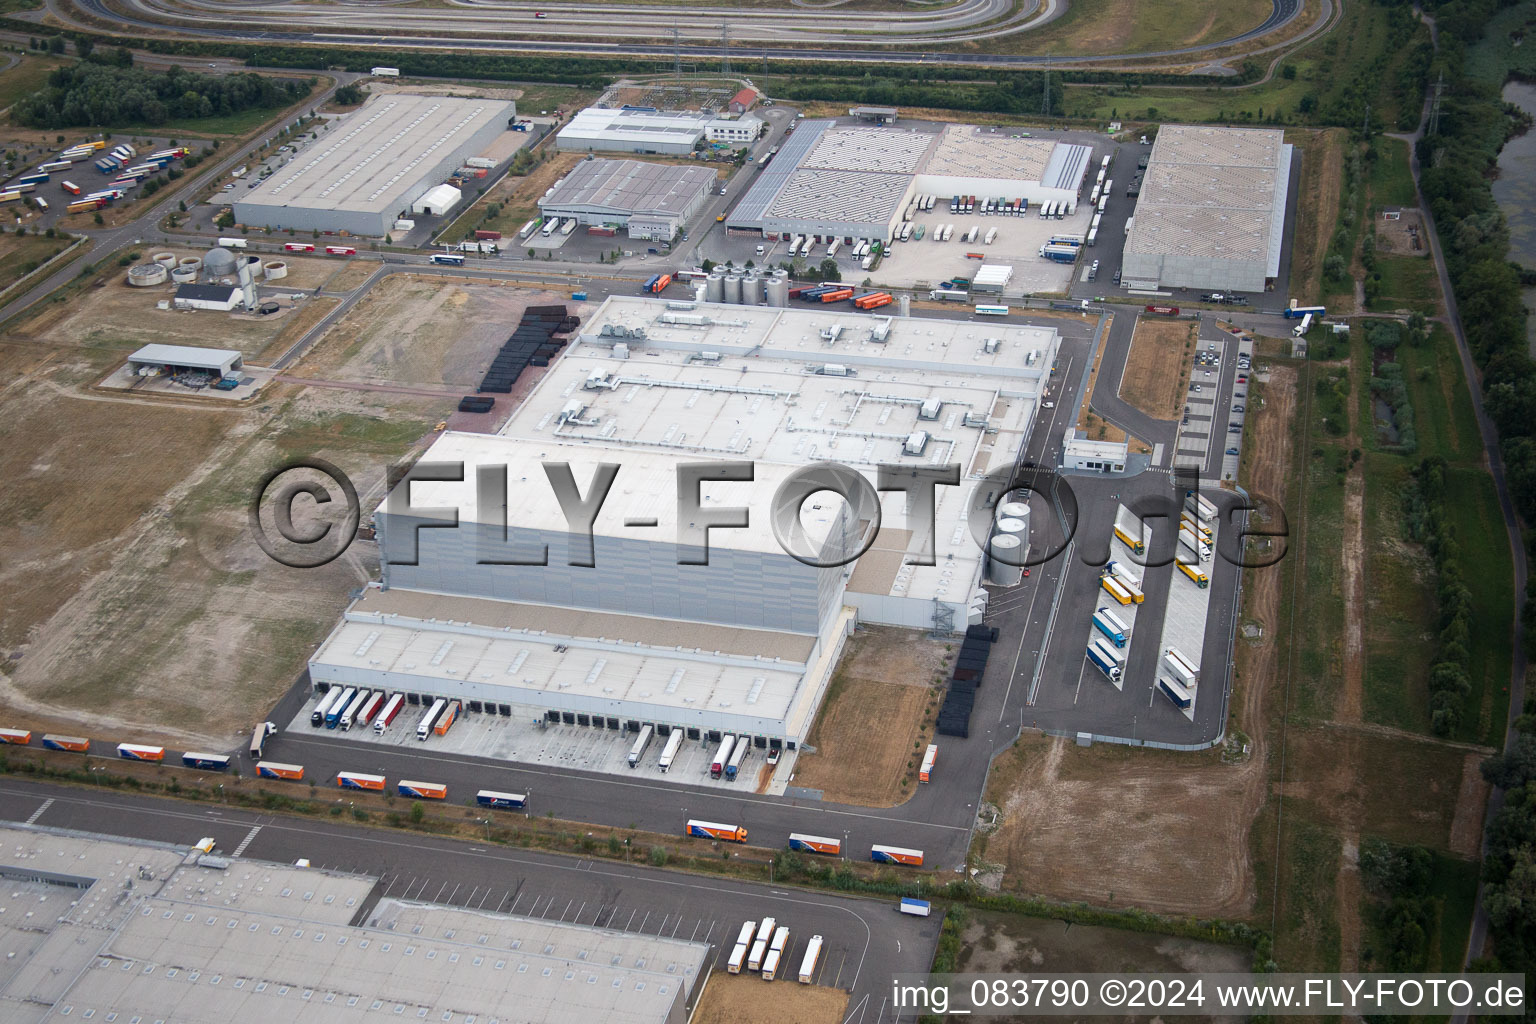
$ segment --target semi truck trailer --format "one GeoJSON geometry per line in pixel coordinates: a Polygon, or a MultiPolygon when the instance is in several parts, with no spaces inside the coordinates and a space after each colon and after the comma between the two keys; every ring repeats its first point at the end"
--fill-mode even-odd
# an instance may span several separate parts
{"type": "Polygon", "coordinates": [[[628,764],[631,769],[637,767],[652,739],[654,730],[652,725],[646,724],[641,729],[628,755],[628,764]]]}
{"type": "Polygon", "coordinates": [[[1129,629],[1109,608],[1103,607],[1097,609],[1092,618],[1092,625],[1118,648],[1123,648],[1128,641],[1129,629]]]}

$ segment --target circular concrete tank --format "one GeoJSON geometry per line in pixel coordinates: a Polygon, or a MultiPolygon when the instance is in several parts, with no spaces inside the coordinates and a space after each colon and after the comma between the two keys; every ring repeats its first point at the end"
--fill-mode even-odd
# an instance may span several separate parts
{"type": "Polygon", "coordinates": [[[177,258],[174,253],[168,252],[155,253],[152,257],[152,262],[167,268],[171,268],[177,266],[177,258]]]}
{"type": "Polygon", "coordinates": [[[279,280],[285,278],[288,272],[287,264],[284,261],[278,260],[267,261],[263,266],[263,273],[266,280],[271,281],[279,280]]]}
{"type": "Polygon", "coordinates": [[[129,285],[137,287],[149,287],[165,283],[170,273],[166,266],[152,262],[131,267],[128,272],[127,281],[129,285]]]}
{"type": "Polygon", "coordinates": [[[1027,502],[1019,501],[1005,501],[998,506],[998,517],[1003,518],[1027,519],[1029,512],[1029,506],[1027,502]]]}
{"type": "Polygon", "coordinates": [[[1027,529],[1027,519],[1012,517],[1005,517],[997,520],[996,526],[999,533],[1004,534],[1023,534],[1027,529]]]}
{"type": "Polygon", "coordinates": [[[171,272],[172,281],[179,284],[193,283],[197,281],[198,273],[198,268],[179,267],[171,272]]]}
{"type": "Polygon", "coordinates": [[[201,269],[203,265],[203,261],[196,257],[184,257],[179,260],[177,266],[181,269],[186,269],[195,272],[201,269]]]}
{"type": "Polygon", "coordinates": [[[988,578],[991,583],[1002,586],[1014,586],[1022,580],[1022,566],[1008,563],[1022,561],[1022,542],[1016,534],[1001,534],[994,537],[989,544],[989,553],[988,578]]]}

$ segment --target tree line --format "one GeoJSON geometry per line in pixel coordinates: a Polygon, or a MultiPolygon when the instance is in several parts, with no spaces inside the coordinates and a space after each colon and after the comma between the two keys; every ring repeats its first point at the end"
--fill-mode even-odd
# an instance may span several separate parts
{"type": "Polygon", "coordinates": [[[18,101],[12,110],[12,121],[29,127],[51,129],[88,126],[101,127],[136,124],[159,125],[172,121],[228,115],[251,109],[273,109],[292,105],[310,95],[314,80],[276,79],[248,72],[220,76],[195,74],[174,66],[162,72],[110,63],[87,61],[54,70],[48,77],[46,87],[18,101]]]}
{"type": "MultiPolygon", "coordinates": [[[[1485,408],[1497,429],[1511,497],[1520,516],[1528,523],[1536,519],[1536,367],[1527,350],[1525,309],[1521,298],[1522,269],[1510,260],[1508,227],[1491,191],[1498,152],[1510,137],[1530,127],[1530,119],[1501,99],[1499,86],[1474,79],[1468,53],[1497,9],[1514,5],[1514,0],[1432,0],[1424,5],[1438,23],[1442,50],[1436,62],[1445,74],[1437,130],[1419,141],[1422,192],[1432,211],[1469,346],[1483,373],[1485,408]]],[[[1520,734],[1509,752],[1489,759],[1482,768],[1487,780],[1507,790],[1504,805],[1489,824],[1483,870],[1483,906],[1489,916],[1494,958],[1474,963],[1473,970],[1508,970],[1536,974],[1536,800],[1536,722],[1530,697],[1514,724],[1520,734]]],[[[1528,584],[1524,614],[1526,650],[1536,649],[1536,584],[1528,584]]]]}

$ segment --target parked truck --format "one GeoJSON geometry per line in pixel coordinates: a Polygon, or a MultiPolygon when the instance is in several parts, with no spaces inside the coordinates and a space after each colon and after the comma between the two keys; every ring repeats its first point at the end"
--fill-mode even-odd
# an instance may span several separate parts
{"type": "Polygon", "coordinates": [[[628,764],[631,769],[637,767],[652,739],[654,730],[652,725],[646,723],[641,729],[628,755],[628,764]]]}
{"type": "Polygon", "coordinates": [[[329,729],[337,728],[343,713],[356,695],[357,691],[356,687],[346,687],[342,692],[341,697],[330,705],[325,713],[324,720],[325,727],[329,729]]]}
{"type": "Polygon", "coordinates": [[[711,778],[720,778],[723,774],[726,766],[734,750],[735,738],[733,734],[725,734],[711,762],[710,771],[711,778]]]}
{"type": "Polygon", "coordinates": [[[381,734],[387,731],[389,727],[405,703],[404,695],[397,692],[391,696],[374,719],[373,726],[376,733],[381,734]]]}
{"type": "Polygon", "coordinates": [[[705,838],[742,843],[746,843],[748,832],[746,828],[735,825],[714,823],[691,819],[686,823],[685,836],[705,838]]]}
{"type": "Polygon", "coordinates": [[[1131,605],[1133,600],[1131,595],[1117,579],[1111,574],[1106,574],[1101,577],[1101,586],[1116,602],[1123,606],[1131,605]]]}
{"type": "Polygon", "coordinates": [[[1117,508],[1113,534],[1135,554],[1142,555],[1146,553],[1146,531],[1145,524],[1129,511],[1123,504],[1117,508]]]}
{"type": "Polygon", "coordinates": [[[1125,648],[1129,635],[1129,629],[1122,620],[1106,607],[1099,607],[1092,617],[1092,624],[1097,629],[1118,648],[1125,648]]]}
{"type": "Polygon", "coordinates": [[[253,760],[259,760],[264,757],[267,740],[276,733],[276,724],[271,722],[262,722],[253,731],[250,746],[250,755],[253,760]]]}
{"type": "Polygon", "coordinates": [[[1158,680],[1158,689],[1177,707],[1181,709],[1187,709],[1192,705],[1193,697],[1187,688],[1174,679],[1161,675],[1158,680]]]}
{"type": "Polygon", "coordinates": [[[1039,252],[1040,257],[1057,263],[1068,264],[1074,263],[1079,255],[1079,248],[1075,246],[1048,244],[1040,247],[1039,252]]]}
{"type": "Polygon", "coordinates": [[[347,731],[351,728],[363,706],[372,695],[371,688],[361,688],[354,695],[343,710],[338,719],[337,728],[343,731],[347,731]]]}
{"type": "Polygon", "coordinates": [[[814,935],[808,944],[802,960],[798,975],[798,979],[801,984],[812,984],[823,945],[823,939],[821,935],[814,935]]]}
{"type": "Polygon", "coordinates": [[[1193,582],[1199,589],[1206,589],[1209,585],[1209,577],[1197,567],[1188,564],[1182,561],[1176,561],[1176,565],[1179,571],[1193,582]]]}
{"type": "Polygon", "coordinates": [[[1192,662],[1176,648],[1170,647],[1163,652],[1163,662],[1171,674],[1176,678],[1187,688],[1193,689],[1197,685],[1198,677],[1198,672],[1192,662]]]}
{"type": "Polygon", "coordinates": [[[930,744],[926,750],[919,771],[919,783],[929,783],[935,767],[938,748],[936,744],[930,744]]]}
{"type": "Polygon", "coordinates": [[[437,698],[429,708],[418,725],[417,735],[418,741],[424,741],[431,735],[434,722],[447,706],[447,701],[443,698],[437,698]]]}
{"type": "Polygon", "coordinates": [[[682,729],[674,727],[670,732],[667,742],[659,759],[659,770],[664,773],[668,772],[680,748],[684,734],[682,729]]]}
{"type": "Polygon", "coordinates": [[[1123,660],[1116,650],[1101,638],[1094,638],[1086,647],[1087,658],[1106,675],[1111,681],[1120,681],[1123,671],[1123,660]]]}
{"type": "Polygon", "coordinates": [[[752,920],[743,924],[737,941],[727,963],[727,972],[731,974],[738,974],[742,971],[753,941],[756,925],[752,920]]]}
{"type": "Polygon", "coordinates": [[[1203,496],[1195,492],[1190,492],[1185,499],[1185,508],[1195,513],[1202,523],[1209,523],[1215,520],[1218,511],[1216,506],[1203,496]]]}
{"type": "Polygon", "coordinates": [[[751,739],[744,735],[737,738],[733,752],[725,768],[725,778],[732,781],[737,777],[741,765],[748,753],[751,745],[751,739]]]}

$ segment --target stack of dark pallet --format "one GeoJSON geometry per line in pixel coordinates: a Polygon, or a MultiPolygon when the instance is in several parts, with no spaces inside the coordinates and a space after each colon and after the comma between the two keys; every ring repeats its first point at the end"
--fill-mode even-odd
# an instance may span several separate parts
{"type": "Polygon", "coordinates": [[[489,412],[494,407],[495,399],[490,397],[482,396],[468,396],[461,398],[457,410],[461,412],[480,413],[489,412]]]}
{"type": "Polygon", "coordinates": [[[531,306],[526,309],[518,326],[498,353],[478,388],[478,392],[510,393],[521,373],[529,366],[546,366],[567,341],[553,337],[568,319],[565,305],[531,306]]]}
{"type": "Polygon", "coordinates": [[[974,705],[976,691],[982,682],[992,643],[996,640],[997,632],[995,628],[973,626],[968,628],[965,639],[961,646],[949,687],[937,718],[936,730],[939,734],[964,738],[968,737],[970,716],[974,705]]]}

